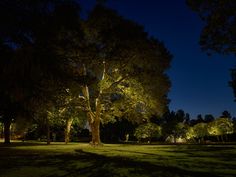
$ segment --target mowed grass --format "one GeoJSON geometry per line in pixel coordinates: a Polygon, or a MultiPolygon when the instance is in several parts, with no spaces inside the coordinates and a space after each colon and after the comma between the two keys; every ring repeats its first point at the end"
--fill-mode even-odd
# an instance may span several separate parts
{"type": "Polygon", "coordinates": [[[236,145],[139,145],[117,144],[106,144],[102,147],[92,147],[87,144],[77,143],[73,143],[66,145],[62,143],[54,143],[50,145],[35,143],[14,143],[8,146],[0,144],[0,177],[84,177],[96,177],[100,176],[107,177],[123,177],[127,176],[138,177],[158,177],[167,176],[174,177],[195,176],[199,177],[206,176],[236,176],[236,145]]]}

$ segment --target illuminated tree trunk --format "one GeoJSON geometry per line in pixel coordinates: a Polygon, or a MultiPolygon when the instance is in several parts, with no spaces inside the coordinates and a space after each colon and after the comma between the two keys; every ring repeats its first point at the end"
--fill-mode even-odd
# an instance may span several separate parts
{"type": "Polygon", "coordinates": [[[68,144],[70,140],[71,124],[72,126],[73,119],[72,118],[68,118],[66,121],[65,137],[65,143],[68,144]]]}
{"type": "Polygon", "coordinates": [[[89,143],[94,146],[98,146],[101,145],[100,134],[100,122],[101,108],[101,104],[99,98],[97,98],[96,101],[95,109],[96,109],[95,115],[92,115],[95,117],[88,119],[91,121],[89,122],[92,134],[92,141],[89,143]]]}
{"type": "Polygon", "coordinates": [[[100,122],[101,106],[100,102],[97,98],[96,100],[95,111],[92,110],[90,105],[90,101],[88,87],[86,86],[84,86],[82,90],[83,92],[83,94],[86,100],[86,108],[88,112],[87,111],[87,116],[92,135],[92,139],[90,143],[93,146],[97,146],[101,144],[100,137],[100,122]]]}
{"type": "MultiPolygon", "coordinates": [[[[89,90],[87,85],[84,85],[82,89],[83,94],[85,98],[86,104],[86,108],[88,112],[87,114],[89,125],[91,129],[92,137],[92,139],[90,143],[93,146],[97,146],[101,145],[100,134],[100,127],[101,109],[101,104],[100,97],[102,93],[102,90],[99,90],[99,92],[98,96],[95,101],[95,105],[93,110],[91,107],[89,90]]],[[[101,81],[104,79],[105,75],[105,62],[103,62],[103,64],[104,68],[102,76],[101,81]]],[[[84,76],[88,75],[87,74],[86,68],[84,64],[84,76]]]]}
{"type": "Polygon", "coordinates": [[[100,134],[100,117],[99,119],[95,119],[94,121],[89,123],[91,130],[92,135],[92,139],[90,143],[92,146],[97,146],[101,145],[100,134]]]}
{"type": "Polygon", "coordinates": [[[10,144],[10,131],[11,121],[7,120],[5,120],[4,125],[4,143],[6,144],[10,144]]]}

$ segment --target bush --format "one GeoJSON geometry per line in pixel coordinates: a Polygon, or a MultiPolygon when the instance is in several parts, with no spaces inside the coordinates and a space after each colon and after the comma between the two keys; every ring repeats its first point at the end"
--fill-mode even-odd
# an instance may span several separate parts
{"type": "Polygon", "coordinates": [[[152,137],[153,138],[157,138],[161,136],[161,127],[156,124],[152,123],[145,123],[147,124],[143,124],[137,127],[135,131],[134,135],[138,140],[139,142],[143,140],[147,140],[147,141],[151,142],[152,137]]]}

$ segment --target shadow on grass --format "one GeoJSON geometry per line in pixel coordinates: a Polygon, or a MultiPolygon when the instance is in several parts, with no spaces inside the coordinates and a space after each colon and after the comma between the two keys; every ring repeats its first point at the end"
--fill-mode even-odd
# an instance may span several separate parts
{"type": "Polygon", "coordinates": [[[10,144],[6,144],[2,142],[0,144],[0,148],[16,147],[25,146],[43,146],[47,145],[46,142],[25,142],[21,141],[23,142],[11,142],[10,144]]]}
{"type": "Polygon", "coordinates": [[[1,161],[0,162],[0,177],[17,177],[19,176],[28,177],[79,177],[83,176],[90,177],[121,177],[132,176],[136,177],[140,176],[157,177],[165,177],[169,176],[174,177],[195,176],[199,177],[210,176],[221,176],[212,172],[199,172],[192,170],[175,167],[170,164],[163,165],[131,159],[123,156],[118,156],[110,157],[89,152],[84,151],[79,149],[74,151],[76,153],[55,154],[51,154],[43,153],[39,151],[33,151],[14,149],[11,148],[7,149],[4,148],[4,152],[0,152],[1,161]],[[19,170],[20,169],[24,169],[24,168],[28,170],[23,171],[21,176],[19,170]]]}

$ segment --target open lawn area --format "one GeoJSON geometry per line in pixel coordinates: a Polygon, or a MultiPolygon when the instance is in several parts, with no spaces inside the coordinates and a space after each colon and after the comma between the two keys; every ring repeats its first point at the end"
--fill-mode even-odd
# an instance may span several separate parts
{"type": "Polygon", "coordinates": [[[95,177],[99,176],[108,177],[112,177],[116,176],[123,177],[127,176],[140,177],[177,176],[181,177],[186,176],[236,176],[236,145],[139,145],[117,144],[106,144],[102,147],[92,147],[87,144],[79,143],[73,143],[66,145],[59,143],[55,143],[48,145],[37,143],[14,143],[7,146],[0,143],[0,177],[84,177],[82,176],[95,177]]]}

